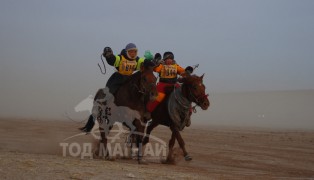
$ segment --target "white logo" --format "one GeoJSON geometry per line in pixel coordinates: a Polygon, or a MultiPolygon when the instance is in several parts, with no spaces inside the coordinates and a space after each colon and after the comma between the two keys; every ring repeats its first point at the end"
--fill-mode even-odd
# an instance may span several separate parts
{"type": "MultiPolygon", "coordinates": [[[[110,93],[108,88],[102,89],[103,98],[99,98],[94,101],[94,97],[90,95],[85,99],[80,102],[74,109],[77,112],[89,111],[93,118],[96,124],[98,124],[103,130],[101,131],[105,133],[108,140],[107,144],[109,156],[113,157],[117,155],[124,156],[128,156],[127,146],[134,143],[132,140],[131,135],[139,135],[145,138],[146,134],[144,130],[144,133],[135,131],[136,127],[133,125],[133,121],[141,118],[140,113],[137,111],[124,106],[117,106],[114,102],[114,96],[110,93]],[[119,140],[120,139],[125,139],[126,138],[124,147],[119,140]],[[110,131],[111,128],[114,124],[118,126],[118,129],[113,129],[110,131]],[[129,131],[124,129],[122,123],[129,128],[129,131]],[[109,131],[111,132],[109,136],[109,131]]],[[[63,152],[63,156],[67,156],[67,154],[74,157],[81,156],[82,159],[86,157],[93,158],[92,148],[92,144],[88,142],[81,144],[75,142],[71,142],[72,139],[81,136],[85,136],[87,133],[81,133],[65,138],[60,144],[63,152]]],[[[167,143],[161,139],[157,137],[150,135],[151,142],[146,144],[144,151],[144,156],[148,155],[152,158],[158,158],[161,156],[166,156],[167,143]]],[[[101,138],[99,129],[94,128],[90,133],[95,139],[100,140],[101,138]]],[[[105,156],[106,154],[104,151],[104,145],[100,144],[98,149],[100,149],[98,156],[105,156]]],[[[142,124],[146,129],[149,123],[145,124],[142,124]]],[[[133,148],[137,145],[132,145],[133,148]]]]}
{"type": "Polygon", "coordinates": [[[76,113],[77,112],[89,111],[90,115],[92,112],[92,110],[94,98],[93,95],[89,95],[88,97],[83,100],[78,104],[76,105],[74,109],[76,113]]]}

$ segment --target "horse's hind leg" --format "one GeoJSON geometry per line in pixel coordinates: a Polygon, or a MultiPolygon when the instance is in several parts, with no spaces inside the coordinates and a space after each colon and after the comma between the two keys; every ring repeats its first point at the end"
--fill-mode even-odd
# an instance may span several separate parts
{"type": "Polygon", "coordinates": [[[100,127],[99,129],[100,131],[101,138],[100,143],[99,156],[104,156],[106,160],[110,159],[110,156],[109,151],[110,151],[107,146],[107,136],[109,133],[108,134],[109,129],[110,129],[112,128],[107,129],[107,127],[105,131],[104,129],[100,127]]]}
{"type": "Polygon", "coordinates": [[[176,131],[175,135],[176,133],[176,138],[179,144],[181,149],[183,150],[184,156],[186,161],[189,161],[193,159],[188,155],[188,154],[185,148],[185,143],[179,131],[178,130],[174,130],[176,131]]]}

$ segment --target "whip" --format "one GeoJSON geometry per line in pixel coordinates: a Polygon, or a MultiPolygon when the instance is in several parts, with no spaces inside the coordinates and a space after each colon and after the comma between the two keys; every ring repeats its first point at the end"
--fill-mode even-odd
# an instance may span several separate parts
{"type": "Polygon", "coordinates": [[[102,74],[105,75],[106,73],[106,67],[104,61],[102,57],[102,54],[101,56],[101,60],[103,64],[104,68],[104,73],[103,71],[99,63],[98,62],[98,67],[99,67],[102,74]]]}

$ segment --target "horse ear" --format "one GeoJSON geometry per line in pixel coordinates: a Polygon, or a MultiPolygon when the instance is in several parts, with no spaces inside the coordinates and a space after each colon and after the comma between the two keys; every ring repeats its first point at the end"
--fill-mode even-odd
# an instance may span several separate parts
{"type": "Polygon", "coordinates": [[[201,79],[202,81],[203,79],[203,78],[205,74],[205,73],[200,77],[201,79]]]}

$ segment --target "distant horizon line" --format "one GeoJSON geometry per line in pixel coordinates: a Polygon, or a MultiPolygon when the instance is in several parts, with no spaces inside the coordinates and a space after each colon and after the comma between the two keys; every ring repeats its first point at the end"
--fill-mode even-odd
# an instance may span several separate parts
{"type": "Polygon", "coordinates": [[[314,88],[308,88],[304,89],[290,89],[274,90],[242,90],[226,91],[210,91],[210,93],[221,93],[225,94],[230,93],[265,93],[270,92],[268,93],[273,92],[286,92],[301,91],[314,91],[314,88]]]}

